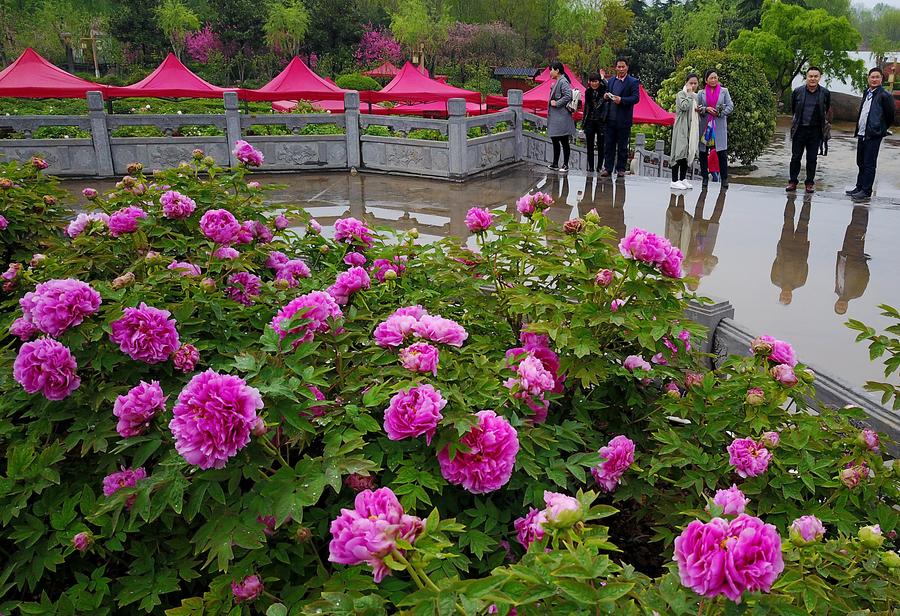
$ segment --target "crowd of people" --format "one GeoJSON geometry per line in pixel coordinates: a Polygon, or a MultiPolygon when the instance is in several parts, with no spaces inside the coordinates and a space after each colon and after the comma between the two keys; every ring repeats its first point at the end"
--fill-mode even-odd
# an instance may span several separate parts
{"type": "MultiPolygon", "coordinates": [[[[549,96],[547,129],[553,145],[553,160],[549,169],[563,173],[568,171],[571,150],[570,141],[577,131],[574,115],[579,109],[579,95],[584,94],[582,125],[587,149],[587,172],[595,172],[595,160],[601,177],[625,177],[628,161],[628,148],[635,106],[639,100],[640,82],[629,74],[628,59],[619,57],[615,65],[615,76],[606,81],[600,73],[589,74],[587,92],[581,93],[573,89],[560,61],[550,63],[550,75],[555,81],[549,96]]],[[[729,187],[728,151],[728,119],[735,107],[729,89],[721,84],[716,69],[709,69],[703,75],[703,84],[696,73],[688,73],[682,88],[676,95],[670,153],[673,190],[688,190],[692,188],[686,177],[695,160],[699,162],[703,189],[708,187],[710,177],[720,181],[723,190],[729,187]]],[[[814,193],[818,155],[826,154],[832,116],[830,91],[820,83],[822,72],[817,66],[808,66],[805,75],[805,83],[794,90],[791,97],[792,121],[790,131],[792,146],[787,193],[798,191],[800,172],[805,154],[805,193],[814,193]]],[[[884,72],[875,66],[867,74],[868,87],[862,98],[856,125],[858,175],[854,186],[845,193],[857,201],[869,199],[872,194],[880,145],[896,118],[893,95],[883,87],[884,72]]]]}

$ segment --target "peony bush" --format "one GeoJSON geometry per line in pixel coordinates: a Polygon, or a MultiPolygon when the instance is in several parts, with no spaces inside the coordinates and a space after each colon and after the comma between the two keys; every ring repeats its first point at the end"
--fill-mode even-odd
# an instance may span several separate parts
{"type": "Polygon", "coordinates": [[[460,238],[420,245],[414,232],[394,233],[348,217],[318,223],[297,207],[274,210],[265,204],[266,187],[248,177],[262,157],[248,143],[238,143],[240,167],[223,169],[201,151],[176,168],[148,173],[135,164],[111,192],[84,191],[77,211],[60,209],[38,238],[20,233],[51,180],[35,165],[8,166],[17,199],[1,201],[7,226],[0,234],[14,273],[3,287],[0,441],[5,464],[0,472],[0,613],[297,614],[681,614],[886,612],[898,604],[897,473],[883,460],[892,445],[887,437],[860,427],[860,409],[810,409],[815,378],[786,341],[763,336],[752,342],[751,356],[726,358],[715,371],[696,349],[703,330],[683,317],[687,293],[679,251],[660,236],[635,228],[626,238],[614,237],[593,212],[558,227],[544,212],[556,206],[547,194],[526,195],[507,211],[472,208],[466,217],[476,250],[460,246],[460,238]]]}

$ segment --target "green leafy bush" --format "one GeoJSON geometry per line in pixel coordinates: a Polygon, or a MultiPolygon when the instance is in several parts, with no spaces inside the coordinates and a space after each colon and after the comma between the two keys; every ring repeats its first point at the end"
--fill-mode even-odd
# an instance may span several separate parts
{"type": "Polygon", "coordinates": [[[406,137],[410,139],[416,139],[434,141],[448,141],[448,136],[444,134],[438,129],[413,129],[407,133],[406,137]]]}
{"type": "Polygon", "coordinates": [[[365,135],[381,137],[387,137],[392,136],[392,132],[388,127],[379,125],[369,125],[363,130],[363,134],[365,135]]]}
{"type": "Polygon", "coordinates": [[[27,263],[35,253],[41,253],[47,248],[50,241],[59,237],[65,220],[70,213],[64,201],[69,197],[60,187],[56,179],[45,174],[40,168],[44,163],[39,157],[36,164],[11,162],[0,165],[0,214],[6,222],[0,230],[0,264],[27,263]]]}
{"type": "Polygon", "coordinates": [[[336,124],[332,123],[316,124],[310,123],[301,128],[299,134],[304,135],[336,135],[345,134],[344,128],[336,124]]]}
{"type": "Polygon", "coordinates": [[[284,136],[292,134],[285,124],[255,124],[247,128],[246,135],[259,136],[265,135],[274,136],[284,136]]]}
{"type": "MultiPolygon", "coordinates": [[[[221,169],[198,153],[192,162],[145,177],[140,168],[90,205],[106,215],[139,206],[146,214],[131,231],[94,222],[70,239],[50,223],[41,242],[44,258],[21,270],[0,297],[2,332],[25,316],[19,300],[47,281],[77,278],[103,298],[53,337],[72,354],[78,378],[49,384],[72,389],[62,401],[24,391],[25,377],[0,379],[0,446],[6,463],[0,471],[0,611],[7,613],[301,614],[484,613],[619,614],[835,614],[867,610],[886,613],[898,604],[896,541],[898,494],[896,472],[884,464],[875,437],[852,426],[859,410],[806,412],[814,376],[800,363],[789,372],[774,365],[775,343],[759,340],[755,357],[729,358],[714,372],[687,345],[704,332],[684,319],[686,281],[622,254],[595,214],[560,226],[539,210],[523,218],[495,210],[490,230],[474,237],[478,251],[461,248],[459,237],[418,245],[416,232],[372,231],[349,219],[335,225],[341,241],[324,237],[302,209],[287,207],[290,229],[264,201],[265,189],[250,183],[245,168],[221,169]],[[740,604],[700,596],[680,585],[671,544],[688,523],[729,515],[709,497],[734,483],[745,492],[747,513],[762,518],[780,535],[784,570],[774,574],[770,593],[744,592],[740,604]],[[514,466],[493,485],[467,489],[440,464],[470,462],[473,482],[497,477],[481,465],[498,454],[465,439],[487,408],[515,433],[517,446],[501,452],[514,466]],[[366,489],[380,486],[394,518],[363,510],[355,529],[382,522],[370,539],[387,542],[366,564],[345,565],[330,530],[374,495],[366,489]],[[146,363],[133,357],[162,347],[140,344],[163,327],[135,327],[134,338],[118,336],[124,312],[143,303],[169,313],[182,344],[198,350],[197,366],[184,365],[187,350],[165,347],[162,361],[146,363]],[[419,436],[402,438],[387,429],[399,393],[427,385],[444,401],[432,425],[414,424],[419,436]],[[365,274],[368,282],[346,296],[338,312],[282,314],[282,339],[272,320],[293,300],[305,307],[316,290],[341,296],[338,278],[365,274]],[[166,399],[124,437],[118,423],[140,382],[158,385],[166,399]],[[206,370],[239,379],[249,407],[229,407],[230,394],[191,398],[206,370]],[[171,428],[177,414],[214,433],[218,421],[238,437],[234,448],[210,438],[198,449],[171,428]],[[599,449],[620,435],[634,443],[635,452],[610,487],[599,449]],[[516,521],[546,505],[547,491],[571,496],[560,511],[545,509],[526,550],[517,542],[516,521]],[[729,459],[728,445],[748,437],[766,468],[742,479],[729,459]],[[802,546],[788,542],[788,525],[798,515],[815,515],[825,523],[825,536],[802,546]],[[162,186],[190,198],[197,208],[182,218],[166,212],[162,186]],[[401,345],[429,340],[440,358],[434,370],[419,363],[424,349],[401,345]],[[348,272],[345,256],[365,252],[365,271],[348,272]],[[199,469],[197,457],[216,451],[220,468],[199,469]],[[370,564],[387,576],[376,585],[370,564]],[[109,477],[124,467],[142,472],[109,477]],[[600,493],[591,471],[605,480],[600,493]]],[[[24,187],[1,204],[17,234],[42,197],[42,175],[23,167],[7,170],[24,187]]],[[[28,344],[9,336],[0,351],[7,374],[28,344]]],[[[709,545],[720,555],[733,544],[723,540],[709,545]]],[[[16,239],[14,255],[33,249],[16,239]]]]}
{"type": "Polygon", "coordinates": [[[381,87],[375,79],[358,73],[352,73],[339,76],[335,81],[336,85],[341,88],[346,89],[362,91],[368,90],[375,91],[380,90],[381,87]]]}
{"type": "MultiPolygon", "coordinates": [[[[869,343],[870,357],[873,360],[880,358],[887,352],[888,356],[884,363],[884,377],[889,378],[900,369],[900,312],[894,307],[884,304],[879,306],[882,315],[894,322],[886,328],[884,334],[878,334],[876,330],[855,319],[848,320],[847,327],[859,332],[857,342],[867,341],[869,343]]],[[[900,410],[900,386],[894,383],[870,381],[865,384],[865,389],[882,394],[881,403],[886,406],[890,401],[894,410],[900,410]]]]}
{"type": "Polygon", "coordinates": [[[663,81],[657,97],[658,103],[665,109],[674,109],[675,94],[683,87],[687,73],[695,72],[702,76],[707,69],[715,69],[723,86],[728,88],[734,103],[734,111],[728,118],[728,135],[729,155],[746,166],[758,158],[769,144],[774,133],[776,120],[776,102],[766,80],[760,77],[765,74],[759,62],[750,56],[730,51],[702,50],[698,49],[688,52],[670,77],[663,81]]]}

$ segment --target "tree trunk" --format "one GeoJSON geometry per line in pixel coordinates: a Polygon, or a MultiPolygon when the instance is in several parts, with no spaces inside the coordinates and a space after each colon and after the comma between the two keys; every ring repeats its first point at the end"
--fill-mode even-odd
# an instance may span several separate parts
{"type": "Polygon", "coordinates": [[[74,73],[76,69],[75,68],[74,50],[71,44],[67,44],[65,47],[66,57],[66,62],[70,73],[74,73]]]}

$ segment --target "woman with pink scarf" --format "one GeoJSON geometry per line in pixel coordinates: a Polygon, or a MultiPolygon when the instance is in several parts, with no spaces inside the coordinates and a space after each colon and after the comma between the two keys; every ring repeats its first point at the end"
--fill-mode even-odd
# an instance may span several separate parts
{"type": "Polygon", "coordinates": [[[715,170],[717,164],[721,171],[721,189],[728,189],[728,144],[727,117],[732,113],[734,106],[728,89],[720,85],[716,70],[710,69],[705,72],[705,88],[701,89],[697,96],[697,111],[700,115],[700,131],[699,158],[703,182],[702,187],[707,189],[710,169],[715,170]]]}

